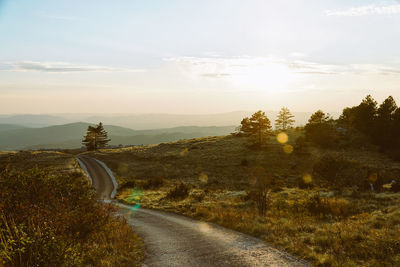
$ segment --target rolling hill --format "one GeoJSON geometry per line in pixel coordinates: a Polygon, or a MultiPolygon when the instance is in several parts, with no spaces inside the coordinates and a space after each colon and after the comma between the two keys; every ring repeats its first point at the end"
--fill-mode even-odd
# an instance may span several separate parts
{"type": "Polygon", "coordinates": [[[12,130],[23,129],[26,127],[14,124],[0,124],[0,132],[12,130]]]}
{"type": "MultiPolygon", "coordinates": [[[[59,148],[63,149],[70,148],[77,148],[81,147],[81,141],[86,131],[88,126],[93,124],[82,122],[74,123],[38,128],[12,128],[10,125],[8,130],[0,131],[0,150],[40,149],[54,149],[59,148]]],[[[182,139],[194,138],[208,136],[226,135],[232,132],[235,127],[231,126],[218,127],[214,126],[210,127],[204,127],[192,126],[150,130],[144,130],[136,131],[132,129],[111,125],[104,125],[105,129],[108,133],[111,140],[110,145],[130,145],[153,144],[164,142],[176,141],[182,139]]]]}

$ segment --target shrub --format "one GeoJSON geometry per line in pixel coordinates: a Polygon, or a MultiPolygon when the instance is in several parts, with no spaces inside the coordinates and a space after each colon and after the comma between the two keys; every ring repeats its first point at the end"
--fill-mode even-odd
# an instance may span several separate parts
{"type": "Polygon", "coordinates": [[[164,183],[164,182],[163,178],[159,177],[155,178],[151,178],[146,180],[145,181],[142,185],[142,188],[147,190],[150,189],[157,189],[161,187],[164,183]]]}
{"type": "Polygon", "coordinates": [[[294,149],[296,153],[300,153],[303,152],[304,148],[306,145],[306,138],[304,136],[300,136],[296,139],[295,144],[295,149],[294,149]]]}
{"type": "Polygon", "coordinates": [[[350,215],[352,210],[350,207],[350,203],[346,199],[340,198],[322,198],[319,194],[315,194],[307,200],[305,205],[307,209],[311,214],[320,216],[325,217],[328,215],[338,216],[345,217],[350,215]]]}
{"type": "Polygon", "coordinates": [[[255,206],[257,209],[260,216],[265,216],[271,204],[270,194],[271,190],[268,190],[266,187],[264,191],[262,188],[257,188],[259,189],[249,191],[242,197],[243,201],[249,201],[255,204],[255,206]]]}
{"type": "Polygon", "coordinates": [[[246,159],[242,159],[241,162],[241,166],[247,167],[249,165],[249,161],[246,159]]]}
{"type": "Polygon", "coordinates": [[[58,175],[51,175],[42,170],[34,169],[26,172],[7,170],[0,173],[0,230],[0,266],[65,266],[100,265],[100,261],[106,265],[113,263],[119,265],[123,263],[119,261],[130,255],[135,261],[136,243],[137,237],[130,228],[125,228],[124,235],[131,237],[131,246],[124,249],[115,249],[116,243],[109,244],[115,239],[115,232],[109,229],[105,230],[111,223],[119,227],[123,227],[122,223],[110,215],[109,208],[98,201],[95,191],[90,187],[81,174],[77,173],[58,175]],[[102,258],[92,256],[95,254],[102,254],[102,258]],[[108,244],[108,249],[103,250],[104,244],[108,244]]]}
{"type": "Polygon", "coordinates": [[[175,185],[175,187],[173,188],[168,192],[166,197],[172,199],[184,199],[188,196],[189,192],[189,187],[184,183],[180,183],[179,185],[175,185]]]}
{"type": "Polygon", "coordinates": [[[190,197],[194,200],[198,202],[200,202],[204,199],[205,195],[205,192],[202,190],[194,190],[190,193],[190,197]]]}
{"type": "Polygon", "coordinates": [[[118,186],[119,188],[117,189],[121,190],[127,188],[134,188],[136,185],[135,181],[128,181],[124,182],[118,186]]]}
{"type": "Polygon", "coordinates": [[[325,155],[320,158],[313,166],[313,171],[314,175],[319,177],[330,183],[330,185],[339,186],[352,186],[356,185],[360,187],[364,187],[365,182],[368,175],[368,169],[355,162],[349,161],[341,156],[333,155],[325,155]]]}
{"type": "Polygon", "coordinates": [[[325,148],[330,148],[334,147],[338,144],[339,138],[339,136],[335,125],[330,123],[320,123],[318,124],[307,124],[305,127],[306,135],[306,139],[311,142],[318,146],[325,148]]]}

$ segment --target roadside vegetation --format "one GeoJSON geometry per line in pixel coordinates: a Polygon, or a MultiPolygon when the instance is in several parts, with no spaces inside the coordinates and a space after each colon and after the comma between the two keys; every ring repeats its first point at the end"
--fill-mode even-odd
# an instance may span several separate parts
{"type": "MultiPolygon", "coordinates": [[[[395,161],[395,155],[390,148],[386,149],[360,130],[343,126],[343,115],[339,121],[333,119],[322,111],[317,111],[304,128],[292,128],[290,123],[277,119],[281,129],[274,131],[270,128],[270,120],[261,112],[243,120],[238,132],[230,136],[201,138],[157,145],[96,151],[90,154],[105,162],[114,172],[121,186],[117,196],[120,201],[149,208],[174,212],[197,219],[209,221],[262,238],[275,246],[309,261],[318,266],[400,266],[400,163],[395,161]]],[[[284,110],[281,115],[292,121],[289,111],[284,110]]],[[[374,116],[373,123],[378,123],[378,115],[374,116]]],[[[353,116],[353,123],[358,120],[353,116]]]]}
{"type": "Polygon", "coordinates": [[[110,205],[106,205],[98,201],[95,192],[88,183],[80,171],[73,157],[57,152],[21,152],[19,153],[1,153],[0,159],[0,266],[139,266],[144,256],[144,247],[142,242],[136,235],[128,224],[121,219],[110,215],[116,210],[110,205]]]}

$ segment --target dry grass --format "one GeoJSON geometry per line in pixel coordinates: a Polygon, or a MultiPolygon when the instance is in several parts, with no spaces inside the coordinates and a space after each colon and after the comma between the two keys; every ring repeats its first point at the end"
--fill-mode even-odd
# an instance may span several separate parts
{"type": "MultiPolygon", "coordinates": [[[[327,179],[314,174],[313,169],[316,162],[327,155],[351,162],[352,169],[346,175],[359,172],[356,168],[361,168],[365,171],[373,170],[383,182],[398,178],[400,165],[376,152],[352,150],[348,151],[322,150],[310,147],[288,154],[284,153],[283,146],[274,141],[261,149],[252,149],[248,139],[228,136],[202,138],[150,146],[145,146],[112,150],[103,150],[92,154],[107,164],[115,173],[121,185],[130,185],[122,188],[117,196],[120,201],[173,212],[199,219],[209,221],[259,237],[280,248],[312,262],[318,266],[391,266],[400,264],[400,231],[399,227],[400,213],[400,195],[388,192],[372,193],[365,189],[351,186],[344,188],[337,185],[335,179],[327,179]],[[252,194],[260,168],[272,180],[269,205],[266,216],[259,217],[252,194]],[[183,181],[190,189],[187,197],[180,199],[167,198],[168,193],[183,181]],[[158,187],[143,189],[143,185],[150,180],[162,180],[158,187]]],[[[294,135],[302,135],[298,132],[291,133],[289,143],[294,146],[294,135]]],[[[368,179],[359,175],[356,179],[368,179]]]]}
{"type": "Polygon", "coordinates": [[[144,256],[144,246],[141,240],[126,222],[111,215],[115,210],[111,205],[105,205],[98,201],[94,189],[90,187],[81,172],[76,172],[79,168],[72,156],[56,152],[21,152],[12,154],[6,153],[0,155],[0,185],[2,189],[0,193],[0,266],[139,266],[144,256]]]}
{"type": "Polygon", "coordinates": [[[53,151],[24,151],[22,152],[6,152],[0,153],[0,168],[5,168],[9,165],[16,169],[22,170],[26,170],[31,169],[37,167],[41,168],[53,173],[68,173],[76,171],[79,169],[73,156],[71,155],[53,151]]]}

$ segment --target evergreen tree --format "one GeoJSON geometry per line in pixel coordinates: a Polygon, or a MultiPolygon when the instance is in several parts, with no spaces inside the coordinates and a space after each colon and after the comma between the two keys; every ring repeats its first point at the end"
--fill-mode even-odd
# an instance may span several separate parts
{"type": "Polygon", "coordinates": [[[100,121],[100,123],[94,127],[92,126],[88,126],[87,132],[82,142],[82,144],[86,146],[87,150],[95,150],[106,147],[109,141],[111,141],[108,137],[107,133],[104,129],[103,125],[100,121]]]}
{"type": "Polygon", "coordinates": [[[307,140],[319,146],[324,147],[333,147],[336,143],[338,138],[338,134],[336,129],[335,122],[329,114],[325,114],[322,110],[319,110],[313,114],[312,114],[308,122],[305,126],[305,136],[307,140]]]}
{"type": "Polygon", "coordinates": [[[357,106],[355,107],[347,107],[343,109],[343,111],[338,120],[338,122],[340,125],[341,126],[347,128],[345,129],[349,129],[354,126],[353,125],[353,124],[356,118],[357,106]]]}
{"type": "Polygon", "coordinates": [[[366,135],[371,137],[371,136],[373,132],[373,126],[375,121],[377,110],[377,102],[373,99],[371,95],[368,95],[361,103],[357,108],[356,111],[355,118],[353,122],[353,126],[358,130],[366,135]]]}
{"type": "Polygon", "coordinates": [[[375,143],[380,145],[384,147],[389,147],[393,142],[392,138],[395,136],[393,136],[395,117],[395,113],[398,109],[395,101],[391,95],[378,107],[376,115],[376,121],[374,129],[375,129],[374,134],[374,139],[375,143]]]}
{"type": "Polygon", "coordinates": [[[397,160],[400,160],[400,118],[400,106],[395,112],[393,116],[393,122],[392,139],[394,147],[393,147],[395,151],[397,151],[394,156],[395,156],[397,160]]]}
{"type": "Polygon", "coordinates": [[[373,99],[371,95],[367,95],[358,106],[353,107],[344,109],[342,114],[339,119],[340,125],[349,129],[354,129],[363,134],[371,138],[374,132],[374,126],[376,121],[377,111],[377,102],[373,99]]]}
{"type": "Polygon", "coordinates": [[[341,126],[346,128],[345,140],[355,144],[360,143],[367,144],[371,142],[380,147],[384,151],[397,159],[400,159],[400,109],[396,104],[394,99],[391,95],[383,101],[381,105],[377,106],[377,102],[368,94],[359,105],[349,108],[345,108],[338,121],[341,126]]]}
{"type": "Polygon", "coordinates": [[[270,133],[272,127],[271,126],[270,120],[268,118],[265,114],[265,113],[260,110],[255,113],[249,118],[247,117],[243,119],[241,123],[240,132],[246,135],[253,136],[255,136],[259,145],[261,145],[266,136],[270,133]]]}
{"type": "Polygon", "coordinates": [[[108,140],[108,135],[104,128],[102,123],[100,122],[97,127],[97,142],[98,148],[102,148],[106,147],[111,140],[109,138],[108,140]]]}
{"type": "Polygon", "coordinates": [[[329,114],[325,114],[322,110],[319,110],[317,111],[311,115],[310,119],[308,120],[308,124],[321,124],[326,123],[332,119],[329,114]]]}
{"type": "Polygon", "coordinates": [[[397,105],[395,101],[392,96],[389,96],[388,98],[384,100],[384,101],[379,107],[377,110],[377,121],[381,121],[388,122],[393,121],[394,117],[394,113],[395,113],[397,109],[397,105]]]}
{"type": "Polygon", "coordinates": [[[276,120],[275,121],[275,128],[278,130],[285,131],[290,128],[292,128],[295,121],[293,118],[294,118],[294,115],[292,115],[289,109],[285,107],[282,107],[281,111],[279,112],[276,120]]]}

